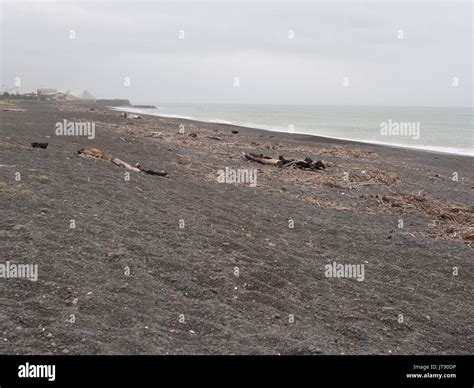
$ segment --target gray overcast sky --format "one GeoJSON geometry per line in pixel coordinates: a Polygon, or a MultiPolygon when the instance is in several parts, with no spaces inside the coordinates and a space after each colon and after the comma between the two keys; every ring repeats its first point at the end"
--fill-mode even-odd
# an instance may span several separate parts
{"type": "Polygon", "coordinates": [[[21,78],[21,92],[32,91],[39,87],[52,87],[62,89],[86,89],[99,98],[130,98],[134,103],[179,102],[356,105],[439,106],[472,106],[472,83],[473,7],[470,2],[379,3],[279,2],[180,2],[37,1],[33,2],[7,1],[1,4],[2,16],[2,83],[12,87],[16,76],[21,78]],[[452,87],[452,77],[459,77],[459,87],[452,87]],[[234,87],[234,77],[239,77],[240,87],[234,87]],[[124,86],[124,77],[130,77],[130,86],[124,86]],[[294,39],[289,39],[289,29],[294,30],[294,39]],[[343,86],[343,77],[348,77],[349,85],[343,86]],[[70,39],[70,30],[75,30],[75,39],[70,39]],[[184,30],[184,39],[179,39],[179,30],[184,30]],[[403,30],[403,39],[398,38],[399,30],[403,30]]]}

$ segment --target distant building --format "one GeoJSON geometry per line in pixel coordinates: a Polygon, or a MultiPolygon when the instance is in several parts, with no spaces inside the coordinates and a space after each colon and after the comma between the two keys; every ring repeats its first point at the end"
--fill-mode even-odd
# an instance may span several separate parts
{"type": "Polygon", "coordinates": [[[43,88],[41,89],[37,89],[37,97],[44,97],[51,98],[56,100],[69,101],[74,101],[81,100],[88,101],[97,100],[94,96],[86,90],[71,91],[69,90],[60,90],[49,88],[43,88]]]}
{"type": "Polygon", "coordinates": [[[70,91],[69,94],[79,100],[96,100],[96,98],[90,93],[86,90],[81,90],[77,91],[70,91]]]}
{"type": "Polygon", "coordinates": [[[63,101],[67,100],[68,94],[66,93],[61,92],[57,92],[55,95],[55,99],[58,100],[63,100],[63,101]]]}
{"type": "Polygon", "coordinates": [[[56,95],[57,91],[56,89],[47,88],[43,88],[41,89],[37,89],[37,94],[38,96],[53,97],[56,95]]]}

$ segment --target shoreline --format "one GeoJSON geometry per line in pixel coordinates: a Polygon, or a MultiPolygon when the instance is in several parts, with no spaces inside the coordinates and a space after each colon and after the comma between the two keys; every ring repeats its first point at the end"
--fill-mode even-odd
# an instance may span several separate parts
{"type": "Polygon", "coordinates": [[[290,132],[261,127],[236,123],[232,123],[225,120],[201,120],[191,117],[175,115],[164,115],[148,113],[144,113],[143,110],[149,108],[139,108],[134,106],[130,107],[114,106],[107,106],[107,108],[113,111],[125,112],[147,116],[168,119],[173,119],[182,120],[187,122],[207,124],[215,124],[234,127],[266,132],[284,134],[292,136],[305,136],[309,139],[313,138],[319,141],[322,139],[326,139],[331,142],[345,144],[367,145],[394,148],[397,149],[409,150],[432,153],[432,154],[445,155],[474,158],[474,150],[470,153],[460,153],[452,152],[431,148],[422,148],[414,146],[399,145],[379,142],[377,141],[364,141],[353,139],[333,137],[324,135],[303,133],[299,132],[290,132]]]}

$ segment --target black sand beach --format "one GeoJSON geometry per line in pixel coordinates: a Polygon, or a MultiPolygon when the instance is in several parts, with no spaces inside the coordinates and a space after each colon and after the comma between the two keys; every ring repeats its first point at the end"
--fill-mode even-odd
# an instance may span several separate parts
{"type": "Polygon", "coordinates": [[[156,117],[125,119],[117,112],[92,104],[21,102],[17,105],[26,111],[0,112],[0,188],[2,261],[38,264],[38,280],[0,279],[0,354],[471,354],[474,350],[472,305],[474,272],[472,243],[474,170],[472,158],[243,128],[156,117]],[[314,172],[260,165],[243,159],[240,152],[297,158],[323,159],[327,164],[326,172],[314,172]],[[125,170],[107,162],[80,157],[77,150],[92,146],[134,165],[139,161],[145,168],[167,171],[168,178],[130,172],[130,181],[124,180],[125,170]],[[65,120],[95,122],[96,138],[55,136],[55,123],[65,120]],[[258,185],[217,183],[217,172],[224,168],[257,169],[258,185]],[[365,265],[365,280],[325,277],[325,265],[333,262],[365,265]],[[32,149],[30,142],[48,142],[48,149],[32,149]],[[21,181],[15,181],[15,172],[21,172],[21,181]],[[75,220],[76,228],[70,228],[70,220],[75,220]]]}

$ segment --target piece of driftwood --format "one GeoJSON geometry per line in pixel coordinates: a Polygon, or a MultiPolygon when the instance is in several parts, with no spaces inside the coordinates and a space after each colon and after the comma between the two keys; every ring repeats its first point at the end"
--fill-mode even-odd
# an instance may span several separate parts
{"type": "Polygon", "coordinates": [[[137,168],[132,166],[129,164],[117,158],[114,158],[110,161],[114,164],[120,167],[124,167],[126,169],[130,171],[136,172],[140,172],[140,169],[137,168]]]}
{"type": "Polygon", "coordinates": [[[130,171],[139,173],[143,172],[149,175],[153,175],[166,177],[169,175],[164,171],[156,171],[149,169],[144,168],[138,163],[134,166],[118,158],[115,158],[110,155],[105,155],[100,149],[96,148],[90,148],[84,149],[84,148],[77,151],[80,156],[90,158],[99,159],[104,161],[109,162],[117,166],[122,167],[130,171]]]}
{"type": "Polygon", "coordinates": [[[326,165],[323,160],[322,162],[321,160],[316,162],[315,162],[312,167],[313,168],[315,168],[319,170],[326,169],[326,165]]]}
{"type": "Polygon", "coordinates": [[[47,143],[32,142],[34,143],[31,143],[31,145],[33,148],[37,148],[46,149],[49,143],[45,142],[47,143]]]}
{"type": "Polygon", "coordinates": [[[157,138],[161,138],[163,137],[163,133],[158,131],[153,131],[155,132],[150,132],[145,134],[144,136],[147,137],[157,138]]]}
{"type": "Polygon", "coordinates": [[[213,140],[222,141],[223,139],[217,136],[205,136],[208,138],[213,140]]]}
{"type": "Polygon", "coordinates": [[[247,159],[258,163],[266,165],[270,165],[280,167],[282,167],[283,163],[283,161],[282,160],[266,156],[261,155],[263,154],[258,155],[251,153],[248,154],[244,152],[242,152],[243,156],[247,159]]]}
{"type": "Polygon", "coordinates": [[[25,110],[26,109],[12,108],[3,108],[2,110],[5,112],[24,112],[25,110]]]}
{"type": "Polygon", "coordinates": [[[324,170],[326,167],[325,163],[322,160],[314,162],[311,158],[307,157],[303,160],[288,160],[286,159],[282,156],[278,157],[283,161],[283,166],[285,167],[289,167],[291,166],[296,167],[301,169],[320,170],[324,170]]]}
{"type": "Polygon", "coordinates": [[[140,171],[150,175],[153,175],[167,177],[168,175],[168,173],[164,171],[156,171],[148,169],[143,168],[140,164],[137,163],[135,167],[139,169],[140,171]]]}

